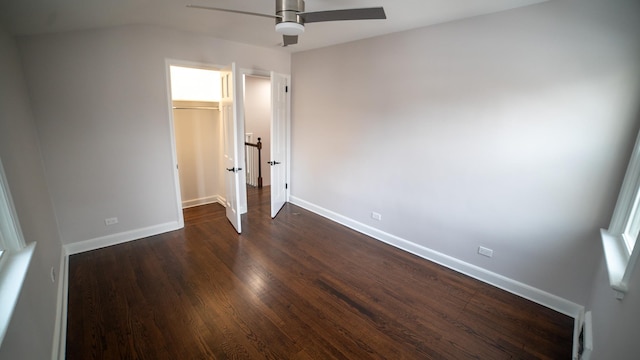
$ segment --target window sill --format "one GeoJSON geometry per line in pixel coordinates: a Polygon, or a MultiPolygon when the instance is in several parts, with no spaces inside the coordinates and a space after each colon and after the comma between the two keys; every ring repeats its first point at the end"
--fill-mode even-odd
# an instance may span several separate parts
{"type": "Polygon", "coordinates": [[[610,285],[616,293],[616,298],[622,299],[628,290],[628,285],[625,276],[628,266],[630,262],[630,258],[625,247],[624,242],[621,238],[612,234],[605,229],[601,229],[601,235],[606,263],[606,265],[608,272],[610,285]]]}
{"type": "Polygon", "coordinates": [[[7,257],[0,271],[0,345],[1,345],[8,328],[14,308],[17,302],[36,244],[35,242],[30,244],[23,249],[15,253],[5,254],[7,257]]]}

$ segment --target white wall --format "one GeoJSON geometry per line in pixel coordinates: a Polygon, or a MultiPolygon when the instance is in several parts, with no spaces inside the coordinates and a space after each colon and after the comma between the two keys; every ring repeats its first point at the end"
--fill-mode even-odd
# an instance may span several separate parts
{"type": "Polygon", "coordinates": [[[270,161],[270,148],[271,144],[270,137],[271,113],[271,82],[269,78],[264,78],[252,76],[246,76],[245,79],[245,133],[254,133],[254,143],[259,136],[263,144],[262,153],[262,166],[263,186],[270,186],[270,170],[269,165],[265,163],[270,161]]]}
{"type": "Polygon", "coordinates": [[[18,39],[44,156],[47,179],[58,221],[62,241],[67,244],[174,222],[179,217],[173,174],[168,97],[165,59],[176,59],[224,66],[234,61],[242,68],[289,73],[290,57],[288,53],[230,42],[195,34],[148,26],[124,26],[116,28],[24,37],[18,39]],[[119,217],[119,224],[106,228],[104,218],[119,217]]]}
{"type": "Polygon", "coordinates": [[[636,1],[560,0],[533,6],[292,55],[292,196],[417,244],[583,305],[586,303],[601,251],[598,229],[607,227],[638,126],[640,62],[639,22],[636,1]],[[477,255],[478,245],[494,249],[493,259],[477,255]],[[383,214],[380,222],[370,219],[371,210],[383,214]]]}
{"type": "MultiPolygon", "coordinates": [[[[218,201],[218,196],[224,196],[224,184],[219,182],[219,173],[223,171],[220,159],[222,155],[219,150],[221,141],[220,126],[220,114],[218,110],[183,108],[173,110],[176,147],[179,167],[181,195],[183,207],[190,207],[218,201]]],[[[187,106],[193,102],[178,102],[187,106]]]]}
{"type": "Polygon", "coordinates": [[[50,196],[47,189],[37,135],[18,52],[14,39],[0,27],[0,155],[4,165],[8,183],[14,202],[22,231],[27,243],[37,242],[36,250],[6,336],[0,349],[0,359],[48,359],[51,355],[56,317],[58,281],[52,282],[49,277],[51,267],[60,275],[60,262],[62,249],[50,196]]]}

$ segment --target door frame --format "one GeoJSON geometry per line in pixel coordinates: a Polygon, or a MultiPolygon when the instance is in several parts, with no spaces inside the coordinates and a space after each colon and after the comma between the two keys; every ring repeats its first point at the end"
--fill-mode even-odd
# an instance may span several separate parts
{"type": "Polygon", "coordinates": [[[169,116],[169,123],[172,159],[173,178],[175,193],[175,200],[178,219],[178,228],[184,228],[184,220],[181,191],[180,186],[180,180],[178,166],[178,159],[174,123],[173,102],[171,88],[171,80],[170,67],[172,66],[196,68],[207,70],[219,71],[225,66],[206,63],[175,59],[166,58],[165,61],[165,74],[167,94],[167,108],[169,116]]]}
{"type": "MultiPolygon", "coordinates": [[[[242,78],[243,89],[242,98],[242,107],[246,106],[245,102],[246,80],[246,76],[250,76],[259,77],[263,78],[270,79],[270,75],[263,75],[270,73],[264,71],[240,68],[238,71],[238,75],[242,78]]],[[[248,212],[247,190],[246,181],[241,191],[241,204],[240,208],[244,211],[242,213],[248,212]]],[[[244,140],[246,120],[246,116],[244,116],[242,120],[242,136],[244,140]]],[[[246,147],[243,147],[243,157],[245,160],[246,165],[246,147]]],[[[262,156],[263,162],[266,157],[262,156]]]]}
{"type": "MultiPolygon", "coordinates": [[[[184,217],[182,209],[182,199],[181,195],[177,153],[171,90],[171,85],[170,66],[188,67],[219,71],[227,65],[216,64],[169,58],[165,58],[165,86],[167,90],[167,107],[169,123],[171,148],[173,180],[174,184],[174,192],[178,223],[178,228],[184,228],[184,217]]],[[[285,169],[287,186],[285,197],[286,202],[290,202],[291,178],[290,180],[291,148],[291,88],[288,97],[288,103],[286,125],[286,155],[287,163],[285,169]]],[[[244,75],[271,77],[270,71],[242,68],[238,68],[238,75],[243,77],[242,86],[242,91],[244,92],[244,75]]],[[[239,162],[243,164],[245,160],[244,145],[244,133],[245,129],[244,118],[242,121],[238,121],[238,126],[239,136],[242,135],[242,146],[238,143],[239,162]]],[[[247,204],[246,183],[241,188],[241,196],[239,206],[239,210],[241,214],[246,213],[247,209],[247,204]]],[[[289,86],[291,86],[291,78],[290,74],[286,74],[289,80],[289,86]]],[[[244,93],[242,97],[242,106],[244,106],[244,93]]]]}
{"type": "MultiPolygon", "coordinates": [[[[289,202],[291,185],[290,177],[291,171],[290,172],[291,156],[291,74],[283,74],[287,77],[290,88],[287,97],[287,103],[288,101],[286,120],[285,119],[286,127],[285,143],[286,145],[286,160],[285,175],[287,187],[285,194],[285,202],[289,202]]],[[[271,71],[259,70],[253,69],[239,68],[238,74],[243,77],[243,92],[244,90],[244,75],[263,77],[271,79],[271,71]]],[[[241,202],[243,202],[243,208],[246,212],[247,208],[246,185],[244,188],[244,196],[241,194],[241,202]]],[[[242,124],[242,131],[244,137],[244,118],[242,124]]],[[[243,152],[242,158],[244,162],[244,150],[243,152]]]]}

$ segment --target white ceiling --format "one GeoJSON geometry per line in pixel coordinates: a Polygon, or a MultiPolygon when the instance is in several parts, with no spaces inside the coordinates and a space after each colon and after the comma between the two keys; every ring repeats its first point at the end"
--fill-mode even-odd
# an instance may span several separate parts
{"type": "MultiPolygon", "coordinates": [[[[108,27],[131,24],[141,24],[156,25],[211,35],[218,38],[265,47],[279,48],[282,39],[274,31],[274,20],[260,17],[188,8],[184,5],[192,4],[271,14],[275,12],[275,0],[0,0],[0,20],[8,31],[16,35],[36,34],[108,27]]],[[[307,24],[305,33],[300,37],[298,45],[287,47],[286,51],[301,51],[445,22],[540,3],[548,0],[306,0],[306,11],[383,6],[387,15],[387,20],[348,21],[307,24]]]]}

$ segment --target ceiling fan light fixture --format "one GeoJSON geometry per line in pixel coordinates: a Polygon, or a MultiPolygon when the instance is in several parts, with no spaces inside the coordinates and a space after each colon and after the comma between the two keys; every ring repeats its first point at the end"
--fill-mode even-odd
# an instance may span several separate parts
{"type": "Polygon", "coordinates": [[[283,35],[292,36],[297,36],[303,34],[305,29],[303,25],[298,23],[292,22],[282,22],[277,24],[275,28],[277,32],[283,35]]]}

